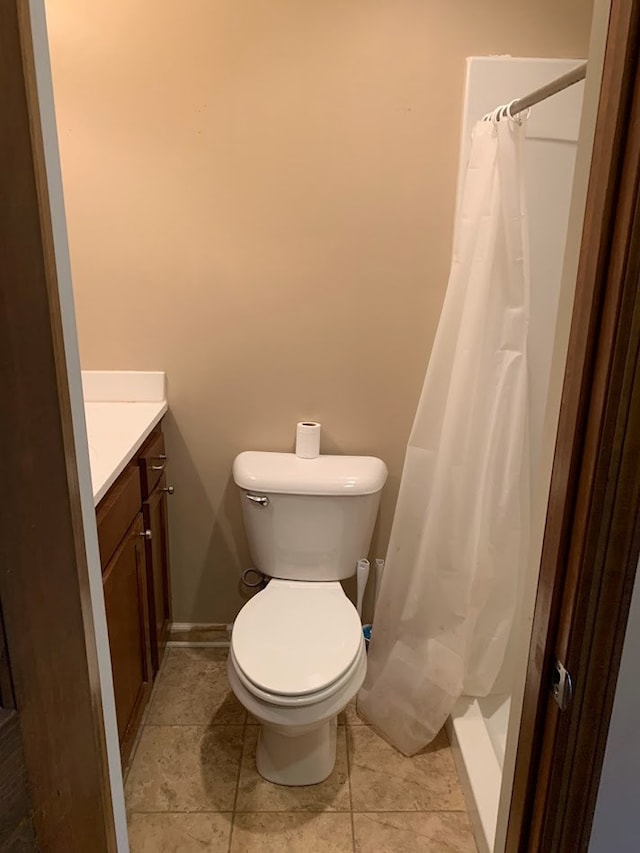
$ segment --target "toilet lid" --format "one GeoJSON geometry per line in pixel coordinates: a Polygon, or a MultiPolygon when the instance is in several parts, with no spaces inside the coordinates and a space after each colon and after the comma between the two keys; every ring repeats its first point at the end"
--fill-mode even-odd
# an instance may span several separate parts
{"type": "Polygon", "coordinates": [[[234,622],[231,643],[236,663],[248,679],[258,687],[270,693],[292,696],[320,691],[339,678],[354,661],[362,642],[362,631],[358,613],[337,582],[308,582],[272,580],[265,589],[245,604],[234,622]]]}

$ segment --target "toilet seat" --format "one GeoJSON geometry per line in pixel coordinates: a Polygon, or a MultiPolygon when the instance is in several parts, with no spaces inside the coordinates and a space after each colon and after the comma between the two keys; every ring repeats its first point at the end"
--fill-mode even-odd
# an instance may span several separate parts
{"type": "Polygon", "coordinates": [[[338,690],[348,680],[359,663],[364,647],[359,616],[338,582],[310,582],[273,579],[265,589],[245,604],[234,623],[231,641],[231,656],[239,678],[253,694],[267,701],[286,705],[316,702],[338,690]]]}
{"type": "Polygon", "coordinates": [[[349,684],[364,664],[366,670],[366,648],[363,639],[361,648],[352,664],[340,677],[320,691],[294,696],[273,693],[259,688],[244,675],[235,658],[231,648],[228,663],[232,668],[239,682],[255,699],[273,706],[277,706],[283,710],[316,706],[329,700],[349,684]]]}

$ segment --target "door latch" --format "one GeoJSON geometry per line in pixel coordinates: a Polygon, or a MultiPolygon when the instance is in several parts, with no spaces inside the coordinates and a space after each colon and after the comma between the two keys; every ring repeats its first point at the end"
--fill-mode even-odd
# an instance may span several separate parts
{"type": "Polygon", "coordinates": [[[556,660],[552,674],[552,680],[551,691],[554,698],[559,707],[562,711],[566,710],[572,698],[573,692],[573,686],[572,679],[570,674],[560,661],[556,660]]]}

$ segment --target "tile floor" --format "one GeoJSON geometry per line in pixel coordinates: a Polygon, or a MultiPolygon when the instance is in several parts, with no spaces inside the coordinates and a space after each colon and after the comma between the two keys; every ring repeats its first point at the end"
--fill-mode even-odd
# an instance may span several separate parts
{"type": "Polygon", "coordinates": [[[170,648],[158,676],[125,785],[132,853],[194,853],[202,851],[241,853],[341,853],[346,850],[361,853],[402,853],[408,851],[475,853],[475,847],[451,753],[444,732],[422,753],[410,759],[397,753],[360,720],[353,704],[339,718],[337,764],[331,776],[322,784],[301,788],[284,788],[264,781],[255,770],[255,751],[258,729],[232,694],[226,679],[226,650],[202,648],[170,648]]]}

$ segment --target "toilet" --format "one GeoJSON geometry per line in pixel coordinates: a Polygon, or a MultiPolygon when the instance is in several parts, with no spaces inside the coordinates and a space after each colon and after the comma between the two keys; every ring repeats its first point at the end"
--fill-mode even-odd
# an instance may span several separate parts
{"type": "Polygon", "coordinates": [[[335,764],[337,717],[361,687],[366,673],[366,654],[359,615],[339,582],[355,573],[358,560],[367,555],[387,472],[384,462],[374,457],[323,455],[307,460],[293,454],[245,451],[234,459],[233,478],[241,493],[244,520],[254,566],[271,581],[244,605],[234,622],[227,668],[231,688],[244,707],[261,725],[256,756],[257,771],[270,782],[291,786],[311,785],[328,778],[335,764]]]}

